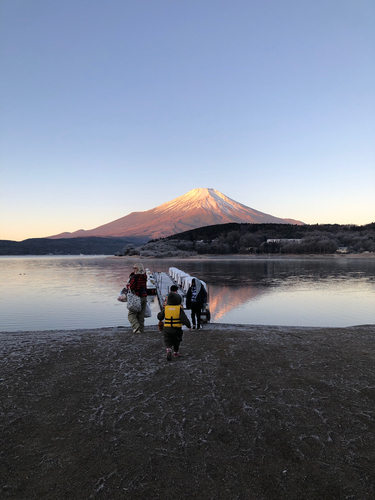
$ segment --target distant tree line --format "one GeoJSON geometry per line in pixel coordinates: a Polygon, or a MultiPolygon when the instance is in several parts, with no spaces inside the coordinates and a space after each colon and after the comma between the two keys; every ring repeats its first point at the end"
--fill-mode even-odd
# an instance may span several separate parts
{"type": "Polygon", "coordinates": [[[139,254],[143,256],[156,257],[190,256],[200,254],[216,254],[220,255],[231,254],[332,254],[338,251],[349,253],[375,252],[375,223],[362,226],[333,224],[327,225],[256,224],[244,224],[230,223],[220,225],[208,226],[191,230],[158,240],[152,240],[142,247],[128,246],[124,251],[125,255],[139,254]]]}

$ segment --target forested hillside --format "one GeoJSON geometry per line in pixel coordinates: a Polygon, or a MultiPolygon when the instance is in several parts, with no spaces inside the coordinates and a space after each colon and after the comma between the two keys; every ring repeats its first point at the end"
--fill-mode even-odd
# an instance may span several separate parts
{"type": "Polygon", "coordinates": [[[136,248],[130,245],[125,248],[122,253],[128,255],[139,254],[143,256],[155,256],[160,257],[192,255],[197,254],[275,254],[332,254],[337,251],[349,253],[375,252],[375,223],[362,226],[333,224],[329,225],[303,225],[271,224],[244,224],[230,223],[203,227],[188,231],[159,240],[152,240],[146,245],[136,248]]]}

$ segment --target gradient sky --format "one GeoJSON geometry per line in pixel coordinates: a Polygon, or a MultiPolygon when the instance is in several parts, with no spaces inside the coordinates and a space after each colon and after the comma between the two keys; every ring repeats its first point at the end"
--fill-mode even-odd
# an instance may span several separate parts
{"type": "Polygon", "coordinates": [[[0,7],[1,126],[0,131],[0,239],[20,240],[97,227],[133,212],[151,209],[199,187],[211,187],[248,206],[277,217],[298,219],[308,223],[366,224],[375,221],[375,1],[369,0],[1,0],[0,7]]]}

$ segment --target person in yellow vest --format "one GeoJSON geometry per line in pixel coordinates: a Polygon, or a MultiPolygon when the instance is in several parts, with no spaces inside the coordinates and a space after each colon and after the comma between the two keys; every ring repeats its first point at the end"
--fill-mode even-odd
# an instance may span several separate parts
{"type": "MultiPolygon", "coordinates": [[[[191,330],[191,324],[184,311],[182,305],[182,299],[180,295],[174,291],[170,291],[167,297],[167,302],[162,311],[158,313],[157,317],[159,321],[164,321],[163,333],[165,346],[167,351],[167,360],[170,361],[172,357],[172,346],[174,350],[174,357],[177,358],[181,356],[179,352],[179,346],[182,340],[183,333],[182,326],[185,325],[191,330]]],[[[172,286],[170,290],[178,288],[173,286],[172,286]]]]}

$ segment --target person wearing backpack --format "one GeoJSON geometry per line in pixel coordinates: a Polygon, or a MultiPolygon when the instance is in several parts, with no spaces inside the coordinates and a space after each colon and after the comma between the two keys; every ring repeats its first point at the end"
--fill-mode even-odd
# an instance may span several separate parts
{"type": "Polygon", "coordinates": [[[174,357],[176,358],[180,357],[179,346],[182,340],[183,333],[182,328],[183,325],[187,326],[191,331],[191,324],[184,311],[182,305],[182,300],[181,296],[173,291],[170,291],[167,297],[167,302],[162,311],[158,313],[157,317],[159,321],[164,321],[163,333],[167,356],[167,360],[170,361],[172,357],[172,347],[174,350],[174,357]]]}

